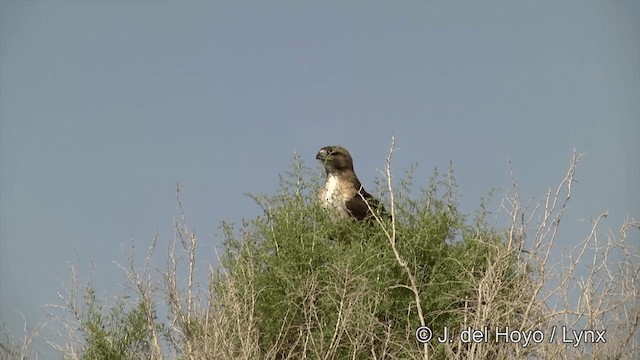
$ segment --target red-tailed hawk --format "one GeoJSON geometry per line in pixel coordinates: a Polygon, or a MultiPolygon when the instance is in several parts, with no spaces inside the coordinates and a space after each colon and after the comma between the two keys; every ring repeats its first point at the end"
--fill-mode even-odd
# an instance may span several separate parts
{"type": "Polygon", "coordinates": [[[387,216],[381,203],[364,190],[354,171],[352,158],[348,151],[344,148],[339,146],[325,146],[317,153],[316,158],[322,162],[327,174],[326,181],[319,195],[321,204],[329,213],[332,218],[347,218],[351,217],[360,220],[374,220],[371,208],[379,215],[387,216]]]}

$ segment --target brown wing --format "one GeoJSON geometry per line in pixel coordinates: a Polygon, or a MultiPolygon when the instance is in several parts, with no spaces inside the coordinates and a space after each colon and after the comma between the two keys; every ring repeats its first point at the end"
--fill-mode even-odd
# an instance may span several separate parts
{"type": "Polygon", "coordinates": [[[370,210],[370,208],[374,210],[380,216],[387,217],[386,211],[384,209],[383,205],[377,200],[363,189],[360,190],[360,194],[356,193],[352,198],[345,202],[346,207],[352,216],[358,220],[369,219],[373,219],[373,215],[370,210]]]}

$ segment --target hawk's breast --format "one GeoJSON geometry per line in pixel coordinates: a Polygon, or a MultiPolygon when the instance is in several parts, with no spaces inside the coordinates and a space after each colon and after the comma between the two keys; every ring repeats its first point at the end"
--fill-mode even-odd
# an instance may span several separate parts
{"type": "Polygon", "coordinates": [[[332,214],[332,216],[344,217],[348,217],[349,213],[346,207],[345,200],[345,190],[343,185],[338,177],[334,175],[329,175],[327,178],[324,186],[320,193],[320,199],[322,206],[332,214]]]}

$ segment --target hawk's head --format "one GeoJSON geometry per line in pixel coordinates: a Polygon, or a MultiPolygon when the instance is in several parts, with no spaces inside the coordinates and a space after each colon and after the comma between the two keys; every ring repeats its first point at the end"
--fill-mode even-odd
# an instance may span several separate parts
{"type": "Polygon", "coordinates": [[[351,156],[348,151],[344,148],[340,146],[326,146],[321,148],[317,154],[316,159],[320,160],[328,173],[335,173],[346,170],[353,170],[353,161],[351,156]]]}

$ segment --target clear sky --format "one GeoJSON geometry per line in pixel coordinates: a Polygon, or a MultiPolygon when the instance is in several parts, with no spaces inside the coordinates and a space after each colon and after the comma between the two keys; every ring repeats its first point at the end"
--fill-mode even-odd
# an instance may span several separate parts
{"type": "Polygon", "coordinates": [[[510,155],[524,196],[539,195],[562,178],[573,149],[588,153],[578,169],[575,198],[559,246],[570,246],[580,240],[590,225],[584,221],[610,209],[605,225],[615,229],[627,214],[640,219],[640,1],[539,2],[502,1],[408,2],[88,1],[0,1],[0,6],[0,320],[19,335],[22,326],[21,311],[31,326],[50,311],[43,305],[56,302],[56,293],[69,283],[68,264],[77,264],[85,281],[93,264],[94,282],[99,294],[120,295],[126,280],[113,261],[124,262],[130,240],[145,249],[157,230],[161,249],[171,240],[173,219],[177,216],[175,196],[176,181],[184,187],[183,203],[190,223],[210,251],[219,239],[218,223],[224,219],[235,221],[261,213],[258,207],[242,193],[272,193],[296,150],[309,166],[317,167],[313,156],[322,145],[342,144],[353,153],[357,173],[366,187],[373,188],[373,180],[382,166],[392,134],[397,137],[396,174],[402,174],[412,163],[419,163],[418,177],[424,185],[434,167],[444,168],[453,160],[465,210],[474,210],[483,194],[495,187],[506,190],[509,183],[507,160],[510,155]]]}

